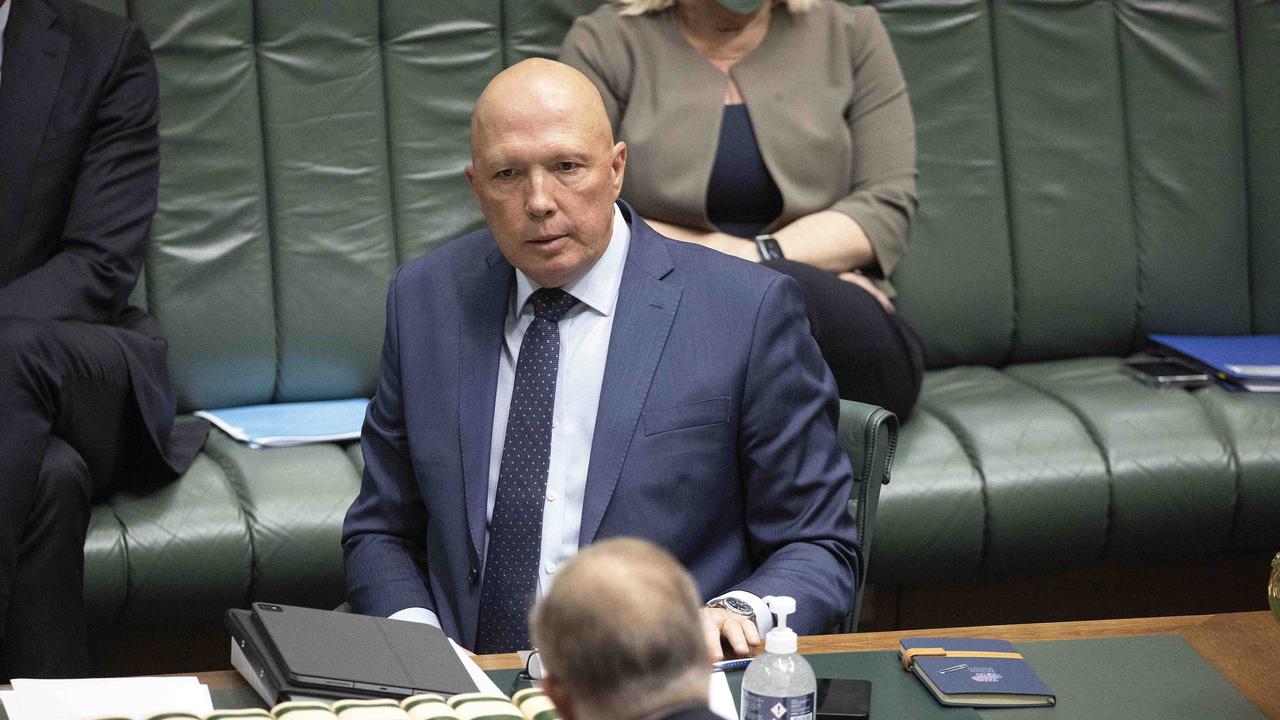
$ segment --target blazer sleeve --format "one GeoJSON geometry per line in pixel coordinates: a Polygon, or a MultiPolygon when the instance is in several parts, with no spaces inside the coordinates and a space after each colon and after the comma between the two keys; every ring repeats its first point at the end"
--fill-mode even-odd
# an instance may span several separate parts
{"type": "Polygon", "coordinates": [[[630,80],[625,61],[626,52],[620,37],[616,14],[610,18],[598,12],[577,18],[564,39],[559,55],[559,60],[579,70],[591,80],[601,94],[610,123],[616,136],[622,118],[625,114],[630,93],[630,80]]]}
{"type": "Polygon", "coordinates": [[[849,41],[854,96],[845,118],[852,141],[851,191],[830,208],[848,215],[862,227],[875,251],[881,275],[887,278],[906,253],[909,227],[917,205],[916,180],[916,146],[914,124],[905,82],[889,37],[877,11],[872,7],[843,8],[849,41]]]}
{"type": "Polygon", "coordinates": [[[800,634],[823,633],[836,626],[850,609],[856,580],[857,533],[846,506],[853,486],[852,470],[837,436],[839,402],[834,381],[809,330],[799,285],[789,276],[777,276],[764,294],[755,324],[740,418],[740,464],[746,500],[746,531],[752,553],[759,564],[751,576],[734,588],[758,595],[792,595],[798,603],[791,624],[800,634]]]}
{"type": "Polygon", "coordinates": [[[74,181],[72,196],[61,236],[50,240],[57,243],[57,251],[44,263],[0,289],[0,305],[4,314],[37,319],[71,319],[89,322],[109,322],[123,310],[142,269],[156,203],[159,162],[158,111],[158,84],[152,53],[142,33],[131,24],[124,34],[114,65],[103,86],[91,133],[74,181]]]}
{"type": "Polygon", "coordinates": [[[412,607],[422,607],[436,612],[436,606],[428,591],[426,541],[428,516],[416,483],[409,454],[401,394],[396,287],[400,271],[396,271],[388,292],[386,326],[378,387],[367,411],[361,435],[361,445],[365,463],[360,492],[346,514],[342,540],[346,568],[348,601],[355,612],[386,617],[395,612],[412,607]]]}

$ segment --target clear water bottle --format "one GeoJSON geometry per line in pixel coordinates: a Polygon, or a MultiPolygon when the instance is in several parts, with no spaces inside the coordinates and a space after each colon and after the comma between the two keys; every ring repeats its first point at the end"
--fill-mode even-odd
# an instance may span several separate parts
{"type": "Polygon", "coordinates": [[[787,616],[794,613],[796,604],[793,598],[768,596],[763,599],[777,619],[777,626],[766,634],[764,652],[752,660],[744,674],[739,705],[741,720],[814,720],[816,704],[816,678],[810,665],[797,651],[797,637],[795,632],[786,626],[787,616]]]}

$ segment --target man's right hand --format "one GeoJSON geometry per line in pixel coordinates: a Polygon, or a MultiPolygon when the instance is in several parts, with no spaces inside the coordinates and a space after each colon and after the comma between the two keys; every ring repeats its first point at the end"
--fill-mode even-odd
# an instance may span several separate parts
{"type": "Polygon", "coordinates": [[[754,649],[760,646],[761,641],[756,623],[747,617],[722,608],[704,607],[702,611],[702,625],[710,659],[715,662],[725,659],[724,646],[727,642],[733,657],[749,657],[754,649]]]}

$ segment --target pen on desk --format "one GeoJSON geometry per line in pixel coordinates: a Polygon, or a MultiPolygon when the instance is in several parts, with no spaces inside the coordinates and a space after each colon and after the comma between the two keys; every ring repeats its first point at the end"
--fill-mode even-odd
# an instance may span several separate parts
{"type": "Polygon", "coordinates": [[[719,661],[713,663],[713,672],[718,671],[725,672],[740,669],[745,667],[751,662],[752,658],[741,658],[739,659],[734,659],[719,661]]]}

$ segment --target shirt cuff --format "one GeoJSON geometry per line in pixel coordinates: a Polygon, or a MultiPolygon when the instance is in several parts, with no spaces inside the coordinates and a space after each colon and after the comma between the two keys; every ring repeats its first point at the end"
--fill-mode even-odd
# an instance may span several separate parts
{"type": "Polygon", "coordinates": [[[767,632],[774,627],[774,619],[768,607],[762,599],[751,593],[739,590],[733,590],[711,599],[734,598],[748,603],[754,610],[758,632],[762,640],[767,632]]]}
{"type": "Polygon", "coordinates": [[[440,622],[436,613],[428,609],[420,607],[410,607],[396,612],[389,616],[389,619],[413,622],[432,625],[437,628],[441,628],[440,622]]]}

